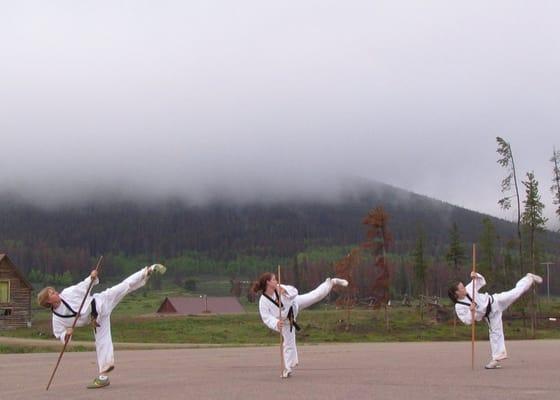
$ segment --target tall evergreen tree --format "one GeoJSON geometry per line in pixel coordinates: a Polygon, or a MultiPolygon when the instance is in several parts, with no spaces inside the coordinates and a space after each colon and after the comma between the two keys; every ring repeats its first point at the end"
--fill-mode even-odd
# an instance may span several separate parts
{"type": "MultiPolygon", "coordinates": [[[[523,250],[521,230],[521,204],[517,179],[515,164],[512,151],[510,144],[500,137],[496,137],[498,145],[497,153],[500,157],[497,162],[508,171],[508,175],[501,181],[501,191],[505,194],[511,192],[512,181],[514,182],[515,194],[517,205],[517,229],[520,267],[523,272],[523,250]]],[[[497,202],[503,210],[508,210],[511,208],[511,200],[514,196],[512,195],[507,195],[497,202]]]]}
{"type": "Polygon", "coordinates": [[[553,164],[553,184],[551,187],[551,191],[553,195],[553,204],[557,206],[555,212],[560,220],[560,151],[557,151],[554,147],[553,152],[553,156],[550,160],[553,164]]]}
{"type": "Polygon", "coordinates": [[[530,256],[530,263],[533,273],[536,273],[536,262],[535,258],[536,250],[536,237],[537,233],[544,230],[547,219],[543,215],[544,205],[541,201],[541,198],[538,189],[538,181],[535,179],[533,171],[532,172],[527,173],[527,180],[522,182],[526,189],[526,198],[524,202],[525,208],[522,217],[522,221],[527,230],[529,237],[529,242],[528,244],[530,256]]]}
{"type": "Polygon", "coordinates": [[[416,243],[414,254],[414,275],[416,280],[417,292],[418,295],[422,294],[427,295],[426,275],[427,265],[425,258],[425,237],[424,232],[420,229],[416,243]]]}
{"type": "MultiPolygon", "coordinates": [[[[532,171],[527,174],[527,181],[522,182],[526,189],[526,198],[524,202],[525,206],[522,218],[522,221],[527,231],[529,239],[528,246],[529,246],[530,262],[532,272],[536,274],[536,236],[537,232],[544,230],[546,220],[543,216],[544,205],[540,200],[540,195],[538,191],[538,182],[535,178],[532,171]]],[[[537,324],[536,307],[536,292],[533,287],[533,294],[530,301],[531,317],[531,327],[532,337],[535,337],[535,332],[537,324]]]]}
{"type": "Polygon", "coordinates": [[[395,287],[397,294],[402,294],[403,296],[407,295],[410,296],[411,294],[409,288],[407,273],[406,268],[403,261],[401,259],[397,272],[395,279],[395,287]]]}
{"type": "Polygon", "coordinates": [[[449,248],[446,255],[446,260],[448,264],[453,268],[453,272],[457,278],[459,275],[459,269],[465,259],[466,259],[464,247],[462,245],[457,224],[454,222],[450,231],[450,241],[449,248]]]}

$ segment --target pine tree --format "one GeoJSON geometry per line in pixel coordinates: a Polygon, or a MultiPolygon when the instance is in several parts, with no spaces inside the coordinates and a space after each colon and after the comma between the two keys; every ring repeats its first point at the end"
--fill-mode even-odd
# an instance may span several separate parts
{"type": "Polygon", "coordinates": [[[530,262],[533,273],[536,273],[536,263],[535,259],[536,247],[536,237],[537,233],[544,230],[547,219],[543,215],[544,205],[541,201],[541,198],[538,189],[538,181],[535,179],[533,171],[532,172],[527,173],[527,181],[522,182],[526,189],[526,198],[524,202],[525,208],[522,217],[522,221],[529,235],[529,242],[530,262]]]}
{"type": "MultiPolygon", "coordinates": [[[[546,220],[543,216],[544,205],[540,200],[540,195],[538,191],[538,182],[535,178],[532,171],[527,174],[527,181],[522,182],[526,189],[525,209],[522,217],[522,221],[529,235],[529,243],[530,263],[533,273],[536,273],[536,262],[535,258],[536,248],[536,236],[537,232],[544,230],[546,220]]],[[[536,292],[534,288],[530,306],[531,310],[531,326],[532,336],[535,337],[535,332],[537,320],[536,315],[536,292]]]]}
{"type": "Polygon", "coordinates": [[[459,269],[466,257],[465,255],[465,251],[461,243],[458,228],[456,223],[454,222],[450,231],[450,242],[448,251],[446,255],[446,259],[448,264],[453,267],[453,272],[456,278],[459,276],[459,269]]]}
{"type": "MultiPolygon", "coordinates": [[[[522,271],[524,270],[523,265],[523,253],[521,229],[521,210],[519,190],[517,180],[514,158],[510,144],[500,137],[496,137],[498,144],[497,152],[500,157],[497,162],[503,167],[507,168],[508,174],[501,182],[501,191],[505,194],[511,192],[511,185],[513,180],[515,191],[515,195],[517,203],[517,227],[519,255],[520,266],[522,271]]],[[[503,210],[509,210],[511,207],[511,199],[515,196],[511,195],[507,195],[497,202],[503,210]]]]}
{"type": "Polygon", "coordinates": [[[557,206],[557,208],[555,212],[560,219],[560,151],[557,151],[554,147],[553,152],[553,156],[550,160],[553,164],[553,184],[551,187],[551,191],[553,195],[553,204],[557,206]]]}
{"type": "Polygon", "coordinates": [[[425,259],[425,236],[422,230],[420,230],[418,236],[414,252],[414,275],[416,279],[417,293],[419,295],[427,295],[426,275],[427,265],[425,259]]]}

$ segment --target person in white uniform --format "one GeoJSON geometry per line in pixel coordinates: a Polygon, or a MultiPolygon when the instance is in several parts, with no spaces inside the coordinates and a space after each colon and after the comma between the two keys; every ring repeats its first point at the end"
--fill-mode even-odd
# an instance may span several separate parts
{"type": "Polygon", "coordinates": [[[279,285],[276,277],[272,272],[268,272],[261,275],[259,279],[253,284],[252,289],[254,293],[262,292],[259,302],[259,310],[262,320],[267,327],[277,332],[282,332],[283,342],[283,347],[284,369],[282,373],[282,378],[288,378],[292,373],[294,367],[299,363],[296,342],[296,331],[301,329],[296,321],[298,315],[300,311],[324,299],[330,292],[334,285],[347,286],[348,282],[346,280],[337,278],[328,278],[320,285],[315,289],[305,294],[300,295],[295,287],[283,284],[279,285]],[[279,305],[281,308],[281,319],[279,313],[279,305]],[[280,296],[280,306],[278,301],[280,296]]]}
{"type": "Polygon", "coordinates": [[[486,283],[485,278],[479,273],[471,272],[472,281],[465,287],[462,282],[456,282],[449,287],[448,295],[455,305],[455,310],[458,317],[461,321],[467,325],[472,324],[472,311],[475,310],[475,321],[486,320],[489,327],[489,336],[492,360],[484,367],[487,369],[496,369],[501,367],[500,362],[508,357],[505,345],[505,341],[502,322],[502,313],[512,304],[531,288],[534,283],[541,284],[543,279],[540,276],[529,273],[526,276],[519,280],[514,288],[508,291],[492,295],[478,292],[486,283]],[[473,287],[473,281],[475,281],[475,287],[476,291],[472,299],[473,287]]]}
{"type": "Polygon", "coordinates": [[[99,283],[96,270],[92,271],[88,277],[81,282],[65,289],[60,294],[52,287],[47,287],[38,292],[37,299],[40,306],[51,309],[52,313],[52,324],[54,336],[64,342],[71,339],[73,333],[72,326],[84,297],[86,298],[80,315],[75,326],[80,327],[92,324],[94,331],[98,369],[99,375],[88,388],[98,388],[110,385],[107,374],[114,369],[114,363],[113,346],[111,334],[110,319],[111,313],[124,296],[144,286],[152,273],[165,273],[165,267],[159,263],[144,268],[130,276],[120,283],[100,293],[92,294],[87,292],[91,282],[95,285],[99,283]]]}

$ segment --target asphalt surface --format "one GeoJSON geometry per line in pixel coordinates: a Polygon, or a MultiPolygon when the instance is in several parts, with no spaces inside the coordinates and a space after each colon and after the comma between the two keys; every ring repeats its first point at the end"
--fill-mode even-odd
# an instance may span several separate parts
{"type": "Polygon", "coordinates": [[[499,370],[484,370],[483,366],[488,361],[489,347],[488,342],[476,342],[475,371],[471,370],[471,342],[412,343],[327,344],[299,346],[300,364],[290,379],[280,379],[279,348],[273,347],[214,348],[159,350],[124,350],[116,352],[116,368],[111,374],[111,385],[103,389],[89,390],[85,388],[96,374],[95,354],[91,352],[65,354],[50,391],[46,392],[45,387],[57,358],[56,353],[20,354],[0,355],[0,400],[75,399],[245,399],[352,399],[430,400],[509,399],[560,399],[560,341],[507,341],[510,359],[503,362],[503,368],[499,370]]]}

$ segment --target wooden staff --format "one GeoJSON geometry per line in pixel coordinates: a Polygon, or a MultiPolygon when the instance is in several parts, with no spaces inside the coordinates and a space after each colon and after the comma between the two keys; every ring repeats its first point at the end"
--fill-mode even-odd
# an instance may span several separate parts
{"type": "MultiPolygon", "coordinates": [[[[52,373],[47,386],[46,389],[48,391],[61,360],[66,348],[68,343],[69,343],[70,337],[69,335],[66,335],[64,345],[59,356],[55,367],[52,373]]],[[[90,282],[88,288],[79,308],[71,328],[73,330],[80,316],[82,309],[91,289],[93,285],[94,279],[91,279],[90,275],[90,282]]],[[[104,256],[100,256],[97,264],[95,269],[98,273],[103,257],[104,256]]]]}
{"type": "MultiPolygon", "coordinates": [[[[475,347],[476,329],[475,331],[476,325],[476,321],[475,317],[476,311],[476,304],[474,309],[471,311],[472,321],[471,338],[472,344],[471,367],[473,371],[474,369],[475,347]]],[[[476,244],[473,243],[473,272],[476,274],[476,244]]],[[[475,303],[476,283],[476,275],[472,280],[473,285],[472,288],[472,300],[473,304],[475,303]]]]}
{"type": "MultiPolygon", "coordinates": [[[[277,276],[278,284],[278,297],[279,317],[279,321],[283,320],[282,319],[282,313],[281,290],[281,268],[279,264],[278,266],[277,276]]],[[[283,353],[283,337],[282,332],[283,328],[279,329],[280,333],[280,348],[281,370],[281,376],[283,376],[285,364],[283,353]]]]}

